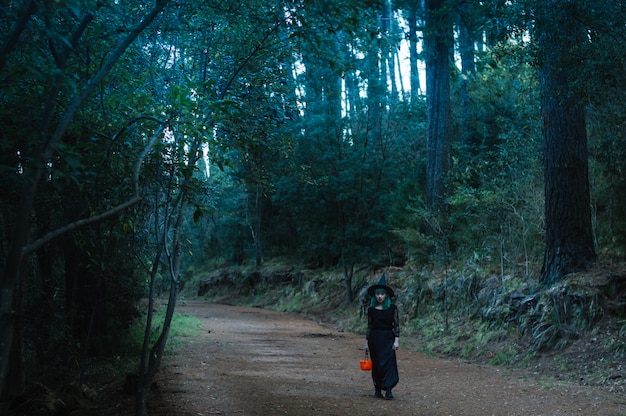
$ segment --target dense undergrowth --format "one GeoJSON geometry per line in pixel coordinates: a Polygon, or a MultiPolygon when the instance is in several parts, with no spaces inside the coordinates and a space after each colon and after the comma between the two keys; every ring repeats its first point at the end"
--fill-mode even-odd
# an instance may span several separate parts
{"type": "Polygon", "coordinates": [[[626,268],[600,268],[585,274],[574,274],[559,284],[547,288],[538,286],[535,279],[525,279],[488,273],[422,270],[410,267],[364,270],[354,275],[354,302],[346,304],[343,277],[341,270],[331,271],[304,270],[284,263],[273,263],[260,268],[244,267],[219,269],[187,285],[185,296],[198,296],[211,301],[305,314],[340,331],[364,334],[366,326],[363,304],[365,289],[384,272],[397,294],[396,302],[401,310],[402,346],[432,355],[449,357],[470,362],[526,369],[554,380],[567,380],[590,385],[602,385],[613,391],[625,392],[626,318],[623,306],[626,295],[626,268]]]}

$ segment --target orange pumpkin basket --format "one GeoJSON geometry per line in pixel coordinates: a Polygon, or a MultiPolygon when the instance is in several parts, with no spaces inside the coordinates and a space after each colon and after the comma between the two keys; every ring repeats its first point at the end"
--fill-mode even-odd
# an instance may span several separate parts
{"type": "Polygon", "coordinates": [[[361,370],[366,371],[368,371],[372,369],[372,362],[370,358],[369,360],[369,354],[367,350],[366,349],[364,359],[360,360],[360,366],[361,370]]]}

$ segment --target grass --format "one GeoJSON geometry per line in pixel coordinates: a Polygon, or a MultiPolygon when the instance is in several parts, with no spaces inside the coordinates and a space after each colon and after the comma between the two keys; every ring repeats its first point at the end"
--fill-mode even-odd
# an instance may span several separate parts
{"type": "MultiPolygon", "coordinates": [[[[174,349],[182,343],[184,338],[196,335],[200,332],[201,326],[201,321],[196,317],[186,314],[174,313],[171,324],[167,343],[165,353],[167,355],[171,354],[174,349]]],[[[143,341],[145,326],[145,316],[136,321],[130,330],[129,341],[129,355],[139,355],[143,341]]],[[[152,327],[150,335],[150,344],[153,345],[157,340],[163,326],[165,315],[165,308],[161,308],[153,315],[152,327]]]]}

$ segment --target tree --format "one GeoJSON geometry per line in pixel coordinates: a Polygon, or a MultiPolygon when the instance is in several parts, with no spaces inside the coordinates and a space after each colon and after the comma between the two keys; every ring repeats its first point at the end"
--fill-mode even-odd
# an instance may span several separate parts
{"type": "Polygon", "coordinates": [[[626,132],[622,127],[625,117],[626,109],[623,104],[626,100],[626,72],[617,68],[624,62],[626,54],[626,28],[623,23],[626,19],[626,9],[621,1],[612,0],[603,3],[603,7],[597,7],[591,2],[582,3],[585,14],[581,19],[587,29],[588,39],[583,45],[583,58],[577,66],[583,73],[582,82],[577,83],[588,101],[586,116],[590,154],[590,175],[592,195],[591,202],[593,216],[598,219],[594,222],[594,235],[598,252],[614,251],[623,253],[626,246],[626,212],[622,208],[626,202],[626,179],[623,173],[626,166],[625,146],[626,132]]]}
{"type": "Polygon", "coordinates": [[[560,281],[566,274],[587,269],[596,261],[596,256],[592,232],[588,167],[587,133],[585,119],[584,99],[575,86],[579,75],[576,69],[581,57],[581,49],[586,39],[585,29],[577,17],[581,12],[576,1],[554,1],[549,3],[539,2],[536,9],[537,17],[536,35],[539,49],[542,117],[543,121],[545,206],[546,246],[541,276],[541,283],[550,284],[560,281]]]}
{"type": "Polygon", "coordinates": [[[460,91],[462,108],[461,113],[462,144],[467,147],[471,131],[468,127],[470,120],[470,99],[468,91],[468,85],[475,74],[476,70],[475,54],[475,39],[477,36],[475,28],[476,12],[474,4],[467,2],[460,2],[458,9],[458,32],[459,53],[461,60],[461,82],[460,91]]]}
{"type": "Polygon", "coordinates": [[[323,268],[340,266],[343,270],[344,298],[347,303],[354,299],[353,278],[355,265],[361,262],[376,261],[387,241],[388,202],[400,170],[394,169],[405,160],[400,154],[400,143],[389,129],[396,126],[390,115],[390,91],[387,87],[393,66],[389,64],[396,40],[388,9],[381,15],[383,9],[355,7],[349,1],[329,4],[319,3],[320,8],[306,7],[303,17],[308,24],[299,34],[302,71],[295,71],[300,88],[303,114],[292,127],[293,151],[282,166],[273,203],[281,217],[289,219],[301,253],[313,264],[323,268]]]}
{"type": "MultiPolygon", "coordinates": [[[[244,7],[207,1],[200,7],[192,3],[180,3],[176,19],[163,23],[151,44],[167,45],[169,50],[176,50],[175,60],[166,52],[155,52],[151,59],[165,62],[162,79],[168,79],[156,90],[170,94],[167,111],[175,115],[169,125],[170,139],[161,144],[163,154],[154,158],[152,168],[156,173],[152,178],[163,178],[152,185],[152,225],[156,248],[150,272],[149,301],[155,298],[155,279],[163,258],[169,281],[169,296],[165,320],[158,340],[149,348],[148,341],[151,330],[151,307],[148,311],[136,402],[136,414],[145,415],[145,397],[163,354],[179,288],[184,241],[181,237],[186,217],[192,217],[194,226],[210,209],[201,205],[207,192],[207,170],[196,169],[204,164],[202,148],[206,144],[210,151],[209,163],[228,161],[235,172],[240,169],[249,174],[248,181],[254,185],[264,184],[264,155],[281,147],[272,141],[284,119],[278,79],[282,69],[281,48],[280,30],[285,23],[283,8],[252,1],[244,7]],[[211,70],[207,70],[208,54],[214,57],[211,70]],[[269,105],[270,97],[277,97],[276,108],[269,105]],[[214,23],[210,29],[204,26],[209,21],[214,23]],[[242,158],[234,158],[231,154],[239,154],[242,158]],[[233,43],[232,37],[242,39],[233,43]],[[219,158],[215,151],[224,153],[219,158]]],[[[259,215],[252,222],[258,259],[261,255],[259,224],[261,220],[259,215]]]]}
{"type": "MultiPolygon", "coordinates": [[[[138,202],[139,196],[135,195],[106,212],[81,221],[77,221],[39,239],[33,242],[31,234],[31,220],[39,185],[45,177],[53,156],[62,144],[71,125],[80,109],[114,66],[126,50],[143,30],[160,14],[167,4],[168,0],[158,0],[152,9],[146,10],[139,23],[128,31],[84,85],[75,91],[57,119],[55,119],[57,101],[61,92],[59,87],[61,80],[53,75],[47,103],[41,114],[39,128],[34,137],[30,137],[29,147],[16,147],[23,162],[12,166],[20,184],[19,202],[11,207],[13,218],[6,222],[12,224],[8,249],[4,262],[0,288],[0,396],[4,396],[10,363],[10,357],[13,341],[15,317],[13,311],[14,304],[22,273],[22,260],[35,249],[62,233],[109,217],[138,202]]],[[[57,74],[62,74],[66,67],[66,63],[72,49],[78,45],[84,32],[94,17],[94,10],[79,8],[75,10],[77,19],[62,19],[62,25],[69,30],[61,44],[49,43],[52,60],[56,63],[57,74]]],[[[28,48],[27,44],[18,44],[30,17],[35,11],[30,3],[23,12],[3,48],[2,62],[6,62],[4,68],[12,68],[16,58],[18,47],[28,48]]],[[[43,9],[42,13],[52,12],[52,9],[43,9]]]]}
{"type": "Polygon", "coordinates": [[[407,36],[409,45],[410,86],[410,101],[417,104],[420,99],[420,95],[423,87],[420,83],[418,64],[420,57],[418,50],[419,34],[423,29],[419,24],[423,19],[423,11],[421,5],[416,1],[409,0],[407,1],[400,1],[396,3],[404,10],[408,28],[407,36]]]}
{"type": "Polygon", "coordinates": [[[452,16],[449,2],[445,0],[427,0],[426,5],[426,23],[424,35],[424,45],[426,56],[427,131],[427,179],[426,200],[427,206],[437,212],[443,213],[447,192],[447,186],[452,128],[450,93],[450,59],[453,47],[452,16]]]}

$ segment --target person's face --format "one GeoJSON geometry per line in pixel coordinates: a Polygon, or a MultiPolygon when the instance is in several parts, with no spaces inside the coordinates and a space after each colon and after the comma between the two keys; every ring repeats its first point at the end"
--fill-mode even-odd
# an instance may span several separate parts
{"type": "Polygon", "coordinates": [[[376,292],[375,294],[377,302],[380,303],[384,302],[384,301],[386,297],[386,292],[382,291],[384,292],[376,292]]]}

